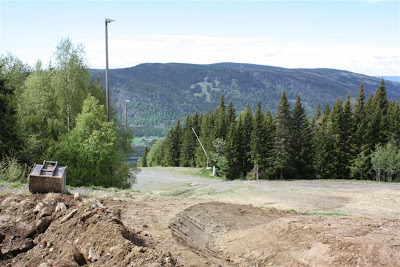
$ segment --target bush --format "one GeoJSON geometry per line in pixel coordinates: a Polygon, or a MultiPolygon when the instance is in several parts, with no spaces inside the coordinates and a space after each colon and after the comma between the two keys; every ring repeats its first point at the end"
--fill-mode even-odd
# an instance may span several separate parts
{"type": "Polygon", "coordinates": [[[12,156],[5,156],[0,163],[0,180],[4,180],[10,182],[23,182],[23,183],[27,182],[28,178],[29,170],[26,164],[21,164],[19,163],[17,158],[12,156]]]}

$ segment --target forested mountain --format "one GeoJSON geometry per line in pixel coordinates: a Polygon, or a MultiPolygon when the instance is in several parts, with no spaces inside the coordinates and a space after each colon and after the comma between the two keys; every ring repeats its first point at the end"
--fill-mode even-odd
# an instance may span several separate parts
{"type": "MultiPolygon", "coordinates": [[[[379,78],[372,77],[341,70],[329,69],[288,69],[276,67],[246,64],[228,63],[222,63],[207,65],[181,64],[174,63],[166,64],[143,64],[130,68],[109,70],[111,100],[116,106],[122,119],[125,99],[132,100],[127,106],[129,124],[134,126],[136,136],[143,135],[165,135],[170,126],[174,124],[178,118],[184,118],[188,113],[192,113],[196,110],[202,112],[215,109],[218,105],[221,92],[225,95],[227,101],[232,100],[235,104],[237,112],[245,109],[248,102],[254,111],[259,100],[273,112],[276,111],[282,92],[285,91],[290,105],[294,104],[299,93],[302,97],[302,103],[306,111],[310,115],[314,114],[318,103],[324,105],[327,101],[331,106],[337,97],[344,98],[349,91],[354,102],[357,96],[359,85],[363,83],[366,96],[374,93],[380,82],[379,78]]],[[[388,99],[400,100],[400,83],[385,81],[388,99]]],[[[92,77],[98,77],[104,88],[104,70],[91,70],[92,77]]]]}
{"type": "Polygon", "coordinates": [[[260,100],[254,114],[249,105],[237,117],[234,103],[230,102],[226,106],[224,95],[221,94],[220,103],[214,112],[188,114],[184,121],[177,120],[176,124],[169,131],[165,140],[158,140],[150,150],[146,150],[140,162],[142,166],[204,166],[210,162],[217,170],[217,174],[228,179],[324,179],[375,179],[379,181],[400,181],[400,112],[399,101],[387,101],[387,92],[383,78],[374,95],[366,97],[362,83],[356,100],[353,105],[348,93],[344,102],[338,97],[331,108],[327,103],[323,108],[319,105],[314,116],[310,118],[306,113],[299,94],[292,109],[284,90],[274,115],[269,110],[265,111],[260,100]],[[204,147],[200,146],[191,130],[195,130],[204,147]]]}

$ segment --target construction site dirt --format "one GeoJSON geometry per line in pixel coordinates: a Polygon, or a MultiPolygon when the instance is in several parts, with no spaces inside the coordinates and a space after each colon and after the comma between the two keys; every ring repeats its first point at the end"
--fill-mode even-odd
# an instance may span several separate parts
{"type": "Polygon", "coordinates": [[[400,266],[400,191],[397,185],[381,187],[379,183],[365,190],[366,183],[348,183],[337,189],[337,181],[325,181],[327,190],[317,189],[321,186],[317,180],[313,188],[304,186],[308,181],[290,184],[290,181],[264,181],[257,183],[238,182],[234,184],[218,180],[185,177],[186,185],[180,183],[181,175],[157,169],[144,169],[138,178],[138,184],[129,191],[76,189],[71,190],[72,196],[57,193],[39,194],[30,194],[27,188],[10,189],[3,186],[0,190],[0,266],[224,266],[400,266]],[[148,189],[145,180],[154,175],[164,177],[165,186],[148,189]],[[174,188],[168,182],[169,176],[179,180],[174,188]],[[286,185],[287,190],[271,190],[276,186],[286,185]],[[191,191],[184,191],[187,186],[191,191]],[[270,190],[261,189],[269,186],[270,190]]]}

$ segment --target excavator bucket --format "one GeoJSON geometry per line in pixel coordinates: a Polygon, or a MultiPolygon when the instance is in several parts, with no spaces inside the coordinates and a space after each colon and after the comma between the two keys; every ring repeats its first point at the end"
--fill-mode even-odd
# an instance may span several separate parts
{"type": "Polygon", "coordinates": [[[44,160],[43,165],[37,164],[36,163],[30,175],[29,180],[29,191],[33,193],[47,193],[51,192],[64,193],[68,193],[66,186],[66,178],[67,166],[58,166],[58,161],[48,161],[44,160]]]}

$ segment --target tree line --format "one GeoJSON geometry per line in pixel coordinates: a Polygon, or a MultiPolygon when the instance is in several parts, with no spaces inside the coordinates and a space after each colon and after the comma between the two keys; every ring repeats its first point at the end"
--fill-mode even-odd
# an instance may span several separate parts
{"type": "Polygon", "coordinates": [[[249,104],[246,109],[237,116],[235,107],[231,100],[226,106],[224,95],[221,96],[219,105],[214,112],[188,114],[182,124],[179,119],[169,131],[165,140],[158,140],[150,150],[146,150],[141,161],[142,165],[185,166],[206,166],[207,159],[192,130],[196,131],[209,157],[210,163],[216,166],[219,175],[231,179],[311,179],[376,179],[380,181],[391,181],[398,178],[400,171],[400,112],[399,103],[392,100],[388,101],[383,78],[375,93],[370,95],[365,102],[364,85],[360,85],[358,97],[353,100],[348,93],[344,102],[338,97],[331,108],[327,102],[323,108],[318,104],[315,115],[310,119],[306,113],[299,94],[292,108],[284,91],[276,112],[272,114],[269,110],[264,111],[260,100],[253,114],[249,104]]]}
{"type": "Polygon", "coordinates": [[[53,60],[45,68],[40,60],[32,69],[20,60],[9,54],[0,58],[0,178],[9,179],[12,174],[10,170],[21,164],[31,166],[35,163],[40,163],[44,160],[54,160],[68,167],[67,183],[75,186],[90,185],[122,187],[129,187],[129,167],[126,161],[131,149],[132,132],[125,130],[116,118],[116,109],[112,109],[113,117],[112,121],[108,122],[105,107],[105,95],[98,80],[92,79],[84,57],[84,49],[79,45],[74,45],[70,39],[64,39],[59,43],[53,56],[53,60]]]}

